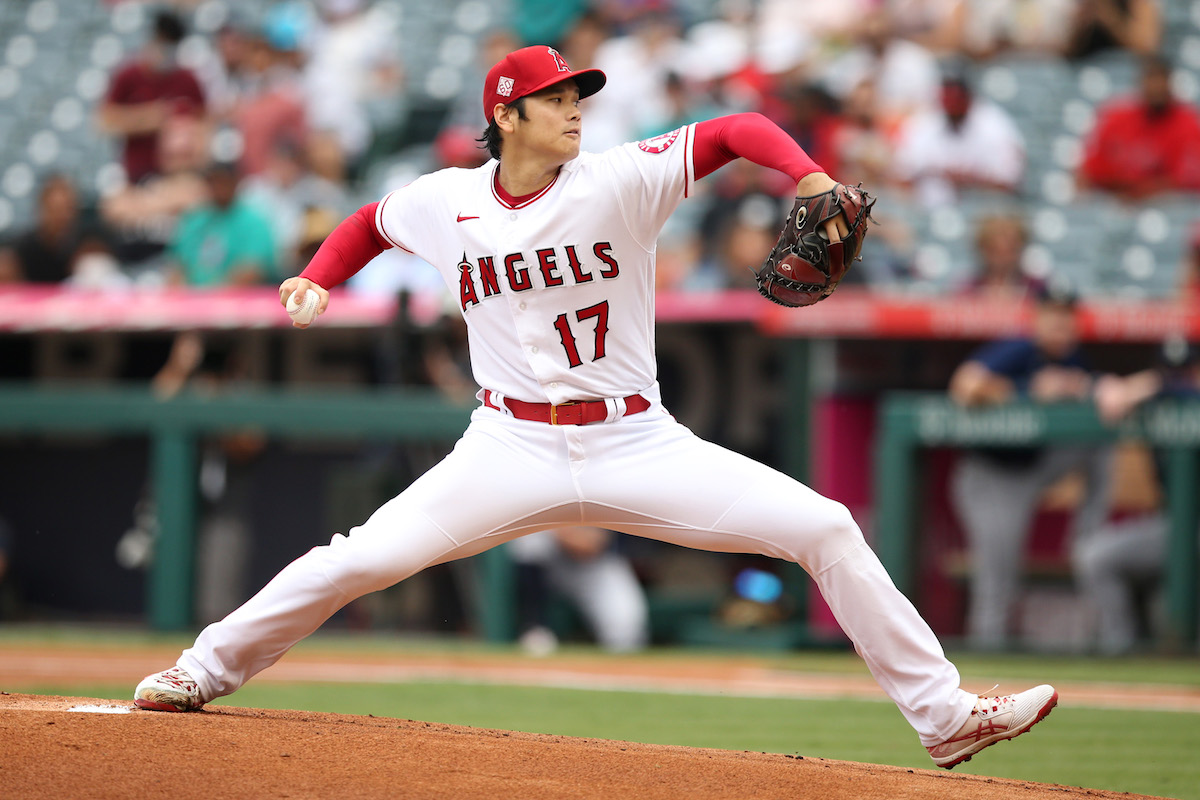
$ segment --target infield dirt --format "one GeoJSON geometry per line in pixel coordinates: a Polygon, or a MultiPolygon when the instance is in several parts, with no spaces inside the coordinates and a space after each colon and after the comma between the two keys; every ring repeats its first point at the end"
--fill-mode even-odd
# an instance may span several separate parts
{"type": "Polygon", "coordinates": [[[58,798],[169,798],[173,800],[237,798],[558,798],[602,799],[817,798],[821,800],[898,800],[906,798],[1005,800],[1132,798],[1145,796],[977,776],[795,756],[657,745],[490,730],[380,717],[226,707],[181,714],[134,710],[130,713],[71,713],[71,707],[94,706],[133,709],[128,700],[56,697],[0,693],[0,795],[27,800],[58,798]]]}

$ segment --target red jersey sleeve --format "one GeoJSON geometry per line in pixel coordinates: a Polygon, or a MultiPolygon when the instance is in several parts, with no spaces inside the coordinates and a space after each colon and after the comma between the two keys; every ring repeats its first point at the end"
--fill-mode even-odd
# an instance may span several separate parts
{"type": "Polygon", "coordinates": [[[781,171],[796,181],[811,173],[824,171],[809,156],[792,137],[760,113],[749,112],[732,115],[697,123],[693,160],[697,178],[702,178],[738,157],[745,158],[757,164],[781,171]]]}
{"type": "Polygon", "coordinates": [[[364,206],[348,217],[329,234],[300,276],[309,279],[326,289],[330,289],[346,281],[370,261],[391,246],[375,227],[375,214],[379,203],[375,202],[364,206]]]}

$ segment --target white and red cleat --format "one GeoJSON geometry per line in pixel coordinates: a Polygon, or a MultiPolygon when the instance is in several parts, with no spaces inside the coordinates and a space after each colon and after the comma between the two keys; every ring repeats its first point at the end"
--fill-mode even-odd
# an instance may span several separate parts
{"type": "Polygon", "coordinates": [[[165,671],[148,676],[135,688],[135,704],[140,708],[151,710],[177,712],[200,709],[206,703],[200,696],[198,684],[186,671],[178,666],[165,671]]]}
{"type": "Polygon", "coordinates": [[[966,723],[949,740],[926,748],[936,765],[948,769],[968,760],[978,752],[997,742],[1013,738],[1025,732],[1049,714],[1058,702],[1058,692],[1051,685],[1040,685],[1026,691],[1011,695],[995,696],[980,696],[966,723]]]}

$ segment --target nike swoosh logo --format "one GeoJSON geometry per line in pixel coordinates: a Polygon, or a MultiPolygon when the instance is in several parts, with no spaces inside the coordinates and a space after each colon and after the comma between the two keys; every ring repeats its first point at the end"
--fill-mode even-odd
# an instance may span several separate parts
{"type": "Polygon", "coordinates": [[[464,216],[459,213],[455,221],[460,222],[466,221],[480,218],[477,216],[464,216]]]}

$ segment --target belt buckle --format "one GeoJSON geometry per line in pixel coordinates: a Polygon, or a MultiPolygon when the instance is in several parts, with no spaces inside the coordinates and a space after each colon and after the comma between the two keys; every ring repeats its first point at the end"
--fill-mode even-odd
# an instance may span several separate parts
{"type": "Polygon", "coordinates": [[[551,404],[550,413],[550,423],[553,427],[559,425],[557,414],[558,408],[562,407],[579,405],[581,401],[571,401],[565,403],[554,405],[556,404],[551,404]]]}

